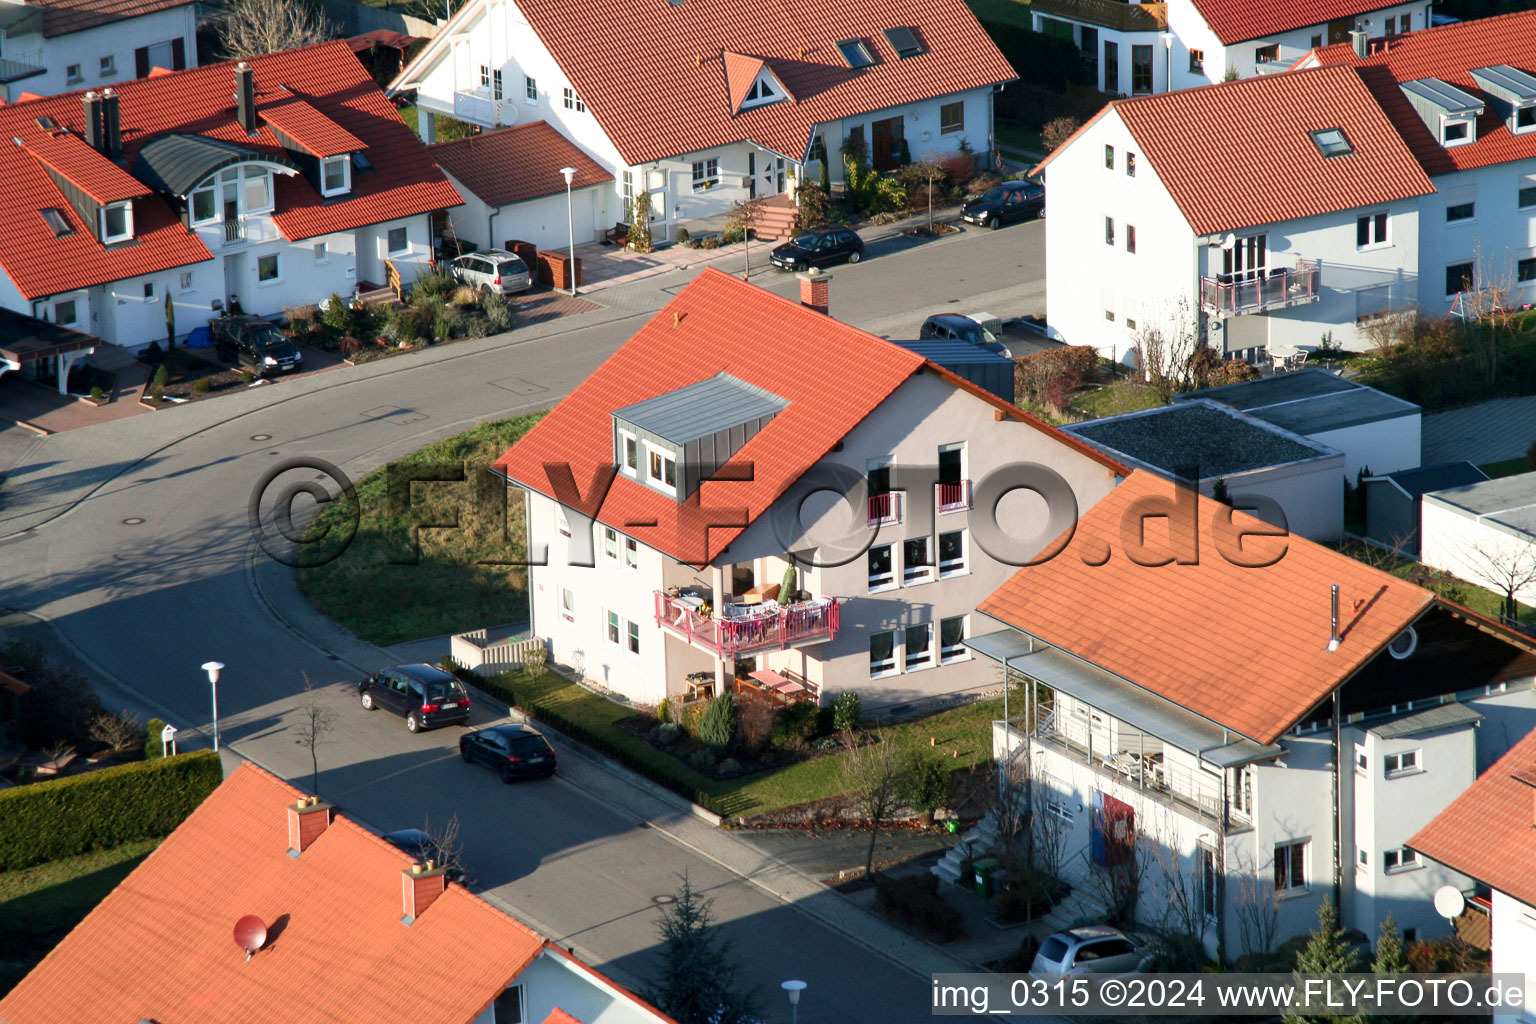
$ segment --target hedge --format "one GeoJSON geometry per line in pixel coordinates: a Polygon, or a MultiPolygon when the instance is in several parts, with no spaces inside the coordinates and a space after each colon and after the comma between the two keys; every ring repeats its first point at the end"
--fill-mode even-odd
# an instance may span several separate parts
{"type": "Polygon", "coordinates": [[[172,757],[119,766],[0,792],[0,871],[16,870],[98,849],[112,848],[130,841],[170,834],[224,779],[219,755],[211,751],[200,751],[172,757]]]}

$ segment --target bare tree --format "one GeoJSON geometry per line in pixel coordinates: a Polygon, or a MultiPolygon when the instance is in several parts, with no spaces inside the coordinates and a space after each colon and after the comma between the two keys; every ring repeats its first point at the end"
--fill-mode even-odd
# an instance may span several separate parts
{"type": "Polygon", "coordinates": [[[1147,383],[1166,401],[1174,392],[1187,389],[1198,366],[1197,354],[1204,344],[1199,335],[1199,320],[1187,297],[1181,296],[1155,314],[1145,315],[1134,336],[1133,350],[1137,360],[1137,366],[1147,383]]]}
{"type": "MultiPolygon", "coordinates": [[[[1103,834],[1104,864],[1091,863],[1087,876],[1089,889],[1105,907],[1108,918],[1113,923],[1127,926],[1134,923],[1140,899],[1142,881],[1147,876],[1151,853],[1147,837],[1134,818],[1112,815],[1102,808],[1092,810],[1092,829],[1103,834]]],[[[1092,860],[1091,849],[1083,855],[1092,860]]]]}
{"type": "Polygon", "coordinates": [[[764,214],[764,204],[762,199],[754,197],[738,201],[729,209],[726,225],[727,232],[741,232],[744,249],[745,267],[743,279],[748,279],[751,273],[750,256],[750,241],[756,229],[762,221],[764,214]]]}
{"type": "Polygon", "coordinates": [[[1472,544],[1468,567],[1478,580],[1486,583],[1504,597],[1503,613],[1510,621],[1518,621],[1520,607],[1516,597],[1522,590],[1536,582],[1536,546],[1512,538],[1496,542],[1491,541],[1472,544]]]}
{"type": "Polygon", "coordinates": [[[1079,122],[1075,117],[1065,116],[1052,119],[1045,124],[1040,133],[1042,142],[1048,152],[1053,152],[1077,131],[1079,127],[1079,122]]]}
{"type": "Polygon", "coordinates": [[[1233,908],[1238,927],[1240,943],[1244,953],[1262,957],[1274,953],[1279,931],[1279,896],[1269,871],[1259,869],[1248,855],[1244,854],[1234,859],[1234,871],[1229,877],[1235,880],[1233,908]]]}
{"type": "Polygon", "coordinates": [[[90,737],[107,747],[110,753],[114,753],[138,746],[144,741],[144,723],[130,712],[125,710],[116,715],[105,713],[97,716],[90,727],[90,737]]]}
{"type": "Polygon", "coordinates": [[[441,826],[434,826],[429,817],[424,821],[423,830],[430,839],[437,852],[437,866],[460,874],[459,883],[468,886],[474,881],[466,872],[462,858],[462,847],[461,824],[458,816],[455,812],[441,826]]]}
{"type": "Polygon", "coordinates": [[[312,788],[318,795],[318,747],[328,734],[335,729],[336,712],[324,702],[323,691],[316,688],[306,672],[304,676],[304,692],[298,708],[299,721],[295,727],[296,743],[307,746],[312,759],[312,788]]]}
{"type": "Polygon", "coordinates": [[[330,35],[323,15],[297,0],[232,0],[216,22],[222,38],[221,49],[226,59],[240,59],[274,53],[322,42],[330,35]]]}
{"type": "Polygon", "coordinates": [[[844,739],[846,750],[842,767],[842,779],[845,791],[851,794],[854,804],[870,824],[871,831],[866,857],[865,875],[872,873],[873,857],[880,825],[899,803],[899,794],[908,762],[904,752],[889,733],[877,728],[868,743],[860,744],[856,736],[849,734],[844,739]]]}
{"type": "Polygon", "coordinates": [[[1206,891],[1207,880],[1201,866],[1201,855],[1198,846],[1193,857],[1181,856],[1182,836],[1176,821],[1170,818],[1166,829],[1161,829],[1149,844],[1152,864],[1152,885],[1157,894],[1161,915],[1161,929],[1164,933],[1188,938],[1201,944],[1208,929],[1206,891]]]}

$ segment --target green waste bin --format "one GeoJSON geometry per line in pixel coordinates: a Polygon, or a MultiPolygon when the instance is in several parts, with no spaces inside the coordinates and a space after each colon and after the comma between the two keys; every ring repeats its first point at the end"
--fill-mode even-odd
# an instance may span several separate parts
{"type": "Polygon", "coordinates": [[[993,875],[998,866],[998,861],[994,858],[982,858],[974,861],[975,885],[976,894],[983,898],[990,898],[994,895],[993,880],[993,875]]]}

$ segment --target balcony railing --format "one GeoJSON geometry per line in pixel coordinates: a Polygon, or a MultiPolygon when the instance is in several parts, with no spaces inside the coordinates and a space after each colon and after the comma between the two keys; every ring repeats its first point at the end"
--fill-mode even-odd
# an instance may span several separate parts
{"type": "Polygon", "coordinates": [[[936,503],[940,514],[965,510],[971,508],[971,481],[967,479],[957,481],[941,482],[936,485],[936,503]]]}
{"type": "Polygon", "coordinates": [[[717,613],[705,615],[698,599],[672,596],[658,590],[654,595],[656,622],[662,628],[692,645],[705,648],[724,660],[830,640],[839,629],[840,613],[836,599],[824,598],[782,605],[770,601],[755,605],[727,605],[717,613]]]}
{"type": "Polygon", "coordinates": [[[899,524],[901,520],[901,509],[900,494],[895,491],[878,494],[871,494],[868,498],[868,527],[873,528],[883,525],[899,524]]]}
{"type": "Polygon", "coordinates": [[[507,98],[497,99],[492,98],[488,89],[483,87],[479,89],[458,91],[454,95],[454,115],[457,119],[490,127],[514,123],[516,111],[506,109],[515,102],[507,98]]]}
{"type": "Polygon", "coordinates": [[[1223,277],[1201,279],[1201,304],[1206,313],[1220,315],[1238,315],[1263,312],[1318,301],[1320,285],[1320,268],[1318,262],[1298,259],[1294,267],[1270,269],[1266,275],[1243,280],[1228,280],[1223,277]]]}
{"type": "Polygon", "coordinates": [[[1033,0],[1032,7],[1039,14],[1058,17],[1128,32],[1137,31],[1164,31],[1168,25],[1166,3],[1127,3],[1116,0],[1033,0]]]}
{"type": "Polygon", "coordinates": [[[237,217],[223,221],[223,245],[234,245],[246,241],[246,226],[244,218],[237,217]]]}

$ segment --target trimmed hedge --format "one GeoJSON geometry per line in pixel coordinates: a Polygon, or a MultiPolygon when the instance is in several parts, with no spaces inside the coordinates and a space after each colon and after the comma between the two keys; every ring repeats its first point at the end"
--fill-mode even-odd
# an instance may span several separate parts
{"type": "Polygon", "coordinates": [[[125,765],[0,792],[0,871],[16,870],[94,850],[112,848],[132,840],[169,835],[223,780],[220,757],[210,750],[197,752],[125,765]]]}

